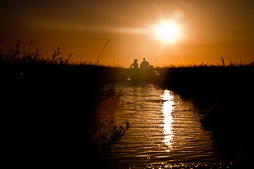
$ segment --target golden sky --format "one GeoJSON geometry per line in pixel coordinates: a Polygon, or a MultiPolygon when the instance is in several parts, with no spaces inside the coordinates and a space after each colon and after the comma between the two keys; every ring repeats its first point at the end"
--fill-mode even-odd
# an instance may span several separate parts
{"type": "Polygon", "coordinates": [[[232,62],[243,63],[249,63],[254,60],[254,0],[2,0],[0,3],[0,38],[2,41],[0,44],[0,50],[7,52],[15,47],[16,40],[21,40],[23,49],[28,50],[30,41],[34,40],[30,50],[34,51],[39,48],[43,57],[51,57],[54,49],[60,46],[63,57],[67,57],[70,53],[74,54],[71,59],[75,62],[88,62],[114,66],[129,67],[135,58],[141,63],[143,57],[154,66],[187,65],[211,64],[216,65],[221,64],[221,57],[224,57],[225,63],[229,64],[229,57],[232,62]],[[163,43],[154,33],[153,28],[159,25],[163,21],[171,21],[177,24],[180,28],[180,32],[181,36],[173,42],[169,43],[163,43]]]}

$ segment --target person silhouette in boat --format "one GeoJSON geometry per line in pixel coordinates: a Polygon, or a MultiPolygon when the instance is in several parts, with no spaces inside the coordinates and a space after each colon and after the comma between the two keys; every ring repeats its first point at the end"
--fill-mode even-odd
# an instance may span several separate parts
{"type": "Polygon", "coordinates": [[[138,59],[134,59],[134,61],[130,66],[130,68],[134,69],[132,70],[137,70],[138,68],[138,59]]]}
{"type": "Polygon", "coordinates": [[[144,81],[148,80],[149,76],[149,73],[150,65],[148,61],[147,62],[144,56],[143,60],[140,65],[140,77],[142,81],[144,81]]]}
{"type": "Polygon", "coordinates": [[[143,60],[140,65],[140,69],[143,70],[148,70],[149,68],[149,62],[145,60],[147,59],[143,58],[143,60]]]}
{"type": "Polygon", "coordinates": [[[134,61],[130,66],[131,70],[130,77],[131,80],[137,80],[138,72],[139,71],[138,64],[138,59],[134,59],[134,61]]]}

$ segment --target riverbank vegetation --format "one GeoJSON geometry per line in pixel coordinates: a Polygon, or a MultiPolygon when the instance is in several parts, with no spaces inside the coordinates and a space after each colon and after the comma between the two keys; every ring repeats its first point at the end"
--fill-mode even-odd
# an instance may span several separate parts
{"type": "Polygon", "coordinates": [[[112,97],[118,98],[122,95],[114,91],[113,88],[108,89],[104,89],[103,86],[109,84],[116,83],[123,80],[122,78],[127,79],[127,74],[122,68],[118,67],[105,66],[87,63],[83,64],[74,64],[69,62],[70,54],[67,59],[62,57],[60,48],[55,49],[51,57],[46,59],[41,57],[38,51],[32,52],[24,52],[20,50],[20,42],[17,42],[15,49],[9,53],[5,54],[0,51],[0,76],[1,108],[4,131],[4,137],[7,148],[6,152],[11,158],[27,165],[34,163],[45,165],[51,162],[63,165],[70,163],[77,165],[86,166],[88,162],[95,168],[100,167],[103,163],[110,148],[125,132],[130,126],[128,119],[122,124],[107,126],[107,130],[104,129],[103,124],[97,125],[98,121],[95,118],[95,113],[98,106],[103,100],[112,97]],[[28,161],[23,159],[30,159],[28,161]]]}
{"type": "MultiPolygon", "coordinates": [[[[95,124],[93,117],[97,107],[101,100],[111,95],[119,95],[112,89],[103,92],[102,86],[106,84],[112,84],[122,82],[126,82],[130,75],[129,68],[106,66],[88,63],[78,64],[69,63],[72,53],[66,58],[62,57],[60,48],[55,49],[50,58],[46,59],[41,57],[38,50],[34,52],[29,51],[25,52],[20,50],[20,42],[18,42],[14,50],[9,53],[5,54],[0,51],[0,71],[1,87],[0,85],[2,105],[1,109],[3,116],[6,138],[11,151],[7,153],[17,152],[16,155],[22,157],[25,151],[36,160],[40,160],[44,161],[60,159],[61,161],[73,159],[77,162],[92,161],[95,165],[108,152],[110,148],[125,132],[131,126],[128,121],[121,125],[113,125],[110,132],[98,134],[96,131],[86,131],[95,124]],[[37,154],[47,154],[42,156],[37,154]],[[31,155],[36,153],[38,156],[31,155]]],[[[154,68],[157,74],[156,79],[150,79],[149,84],[150,82],[160,87],[169,89],[179,94],[186,99],[193,99],[194,104],[201,110],[200,115],[203,116],[203,124],[205,128],[215,131],[214,137],[224,137],[228,135],[227,139],[231,139],[240,143],[243,149],[251,149],[250,154],[254,150],[243,146],[246,141],[254,141],[249,137],[248,130],[242,134],[243,128],[247,128],[251,129],[252,120],[251,116],[254,111],[251,98],[254,96],[254,66],[252,61],[250,64],[245,65],[233,63],[226,65],[216,65],[212,66],[204,65],[174,67],[154,68]],[[238,139],[235,139],[235,133],[238,133],[238,139]],[[206,111],[212,106],[213,110],[206,111]]],[[[221,145],[231,147],[225,140],[221,145]]]]}
{"type": "Polygon", "coordinates": [[[254,139],[251,136],[253,126],[252,125],[252,115],[254,111],[253,105],[254,87],[254,67],[253,63],[246,65],[211,66],[205,66],[203,65],[191,67],[170,68],[165,70],[164,83],[163,82],[164,87],[180,94],[183,98],[192,100],[195,106],[200,111],[200,115],[202,118],[201,122],[205,130],[210,130],[213,134],[214,143],[219,148],[223,148],[228,150],[228,154],[222,154],[223,158],[227,157],[224,161],[231,159],[243,166],[248,165],[253,157],[253,153],[254,149],[253,144],[254,139]],[[238,157],[232,155],[238,153],[238,157]]]}

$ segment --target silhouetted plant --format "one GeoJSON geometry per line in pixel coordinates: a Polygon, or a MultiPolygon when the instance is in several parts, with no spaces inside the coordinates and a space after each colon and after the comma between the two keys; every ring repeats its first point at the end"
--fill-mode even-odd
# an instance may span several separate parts
{"type": "Polygon", "coordinates": [[[30,52],[32,44],[34,40],[32,40],[29,42],[28,55],[30,55],[30,52]]]}
{"type": "Polygon", "coordinates": [[[221,56],[222,66],[225,66],[224,58],[222,57],[221,56]]]}
{"type": "Polygon", "coordinates": [[[109,42],[109,39],[104,45],[97,59],[97,60],[96,64],[98,65],[100,60],[100,57],[105,47],[109,42]]]}
{"type": "MultiPolygon", "coordinates": [[[[54,49],[54,51],[52,55],[52,60],[53,64],[57,64],[58,63],[57,60],[58,59],[57,56],[58,58],[61,53],[60,47],[57,47],[57,49],[54,49]]],[[[60,58],[60,60],[61,60],[61,59],[60,58]]]]}
{"type": "Polygon", "coordinates": [[[123,121],[126,124],[122,125],[123,124],[115,125],[115,124],[110,127],[109,128],[104,126],[104,124],[100,124],[95,128],[87,132],[86,131],[85,138],[86,138],[84,143],[89,149],[89,151],[86,150],[88,154],[93,158],[90,160],[97,164],[97,167],[102,167],[107,161],[107,156],[110,152],[112,150],[112,146],[121,138],[130,127],[130,124],[128,120],[123,121]]]}
{"type": "Polygon", "coordinates": [[[21,42],[22,41],[18,40],[15,45],[15,47],[14,51],[10,52],[7,56],[8,59],[9,57],[8,62],[9,60],[12,64],[13,63],[18,60],[21,53],[20,49],[21,43],[21,42]]]}

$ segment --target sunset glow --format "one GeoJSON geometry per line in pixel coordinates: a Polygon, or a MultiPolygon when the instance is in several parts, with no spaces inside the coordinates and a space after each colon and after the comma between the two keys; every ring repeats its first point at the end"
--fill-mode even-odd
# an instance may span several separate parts
{"type": "Polygon", "coordinates": [[[33,52],[39,49],[40,53],[40,57],[51,57],[55,49],[60,45],[61,51],[60,57],[67,59],[70,53],[74,53],[69,60],[76,63],[98,63],[103,65],[129,67],[135,57],[141,61],[144,56],[151,65],[163,67],[173,65],[177,66],[182,65],[198,65],[200,64],[215,65],[221,64],[221,57],[223,57],[226,65],[232,62],[247,64],[253,61],[254,55],[253,49],[254,43],[254,24],[253,20],[254,12],[254,1],[248,0],[241,2],[238,0],[227,0],[223,1],[217,0],[184,0],[180,1],[172,0],[125,0],[117,1],[113,0],[81,1],[72,1],[62,0],[60,4],[58,0],[50,1],[39,1],[27,0],[26,3],[19,1],[0,1],[0,12],[2,17],[0,31],[0,51],[7,53],[15,49],[15,45],[18,40],[22,42],[20,48],[27,53],[30,41],[34,40],[29,49],[33,52]],[[110,41],[104,49],[103,48],[107,41],[110,41]]]}
{"type": "Polygon", "coordinates": [[[155,38],[159,40],[164,43],[174,43],[182,37],[182,30],[180,26],[176,23],[172,21],[164,21],[162,22],[156,26],[155,26],[154,30],[154,34],[155,38]]]}

